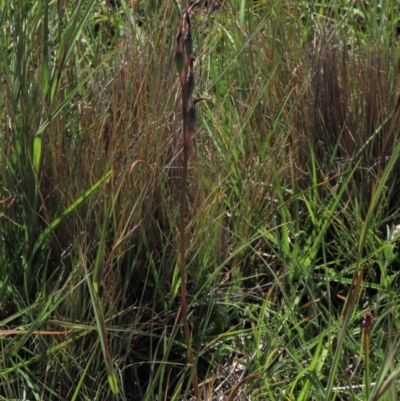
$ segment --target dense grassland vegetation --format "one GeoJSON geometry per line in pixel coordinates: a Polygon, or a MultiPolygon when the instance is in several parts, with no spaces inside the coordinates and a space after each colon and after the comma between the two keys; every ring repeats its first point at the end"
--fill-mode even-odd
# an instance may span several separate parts
{"type": "Polygon", "coordinates": [[[178,0],[98,1],[0,1],[0,400],[185,400],[194,399],[193,375],[198,375],[200,400],[399,400],[400,305],[398,241],[400,237],[400,97],[399,93],[400,7],[397,1],[199,0],[191,12],[196,97],[209,99],[197,104],[196,132],[190,144],[185,197],[185,262],[187,311],[195,370],[189,360],[182,318],[180,259],[180,199],[183,170],[181,87],[174,62],[179,13],[178,0]]]}

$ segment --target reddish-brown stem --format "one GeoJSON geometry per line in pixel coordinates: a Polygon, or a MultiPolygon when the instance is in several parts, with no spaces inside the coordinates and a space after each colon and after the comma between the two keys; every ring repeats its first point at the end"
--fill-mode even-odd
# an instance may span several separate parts
{"type": "Polygon", "coordinates": [[[369,331],[373,324],[373,317],[371,312],[367,312],[364,317],[362,324],[364,333],[364,347],[365,369],[365,399],[369,400],[370,388],[370,373],[369,364],[370,364],[369,360],[370,344],[369,331]]]}
{"type": "Polygon", "coordinates": [[[186,287],[185,266],[185,254],[186,250],[185,243],[185,217],[186,195],[186,186],[188,165],[189,147],[185,146],[183,148],[183,165],[181,189],[180,200],[180,265],[181,287],[181,308],[184,331],[188,352],[188,360],[190,365],[193,370],[193,376],[192,383],[196,399],[199,400],[199,392],[197,372],[194,361],[191,345],[191,335],[188,322],[187,311],[186,287]]]}
{"type": "MultiPolygon", "coordinates": [[[[190,366],[193,371],[193,376],[192,381],[194,393],[196,400],[199,400],[199,389],[197,373],[191,345],[191,333],[189,327],[187,312],[187,300],[186,295],[187,291],[186,286],[186,269],[185,264],[186,248],[185,244],[186,234],[185,216],[186,204],[187,173],[188,169],[189,149],[189,145],[186,119],[188,98],[187,100],[187,77],[190,61],[190,57],[185,57],[185,61],[183,75],[180,76],[182,95],[182,129],[183,139],[182,143],[183,149],[183,162],[182,177],[180,199],[180,256],[179,261],[181,284],[181,310],[184,329],[184,333],[188,351],[188,361],[190,366]]],[[[188,4],[186,7],[186,13],[188,10],[188,4]]]]}

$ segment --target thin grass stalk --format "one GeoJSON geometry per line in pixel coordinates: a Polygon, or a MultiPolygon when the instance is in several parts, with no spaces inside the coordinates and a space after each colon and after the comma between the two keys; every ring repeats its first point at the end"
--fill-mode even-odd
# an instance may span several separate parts
{"type": "MultiPolygon", "coordinates": [[[[108,344],[108,335],[103,310],[100,299],[99,288],[101,284],[103,271],[104,249],[106,228],[108,221],[107,217],[103,227],[93,274],[92,282],[88,279],[88,285],[91,299],[96,320],[96,325],[97,329],[107,375],[109,386],[113,394],[117,395],[119,391],[118,381],[112,365],[112,360],[108,344]]],[[[89,277],[89,273],[85,263],[84,264],[85,273],[87,277],[89,277]]]]}
{"type": "Polygon", "coordinates": [[[112,360],[110,352],[107,338],[108,336],[103,310],[101,305],[101,301],[98,294],[94,288],[91,293],[94,310],[96,318],[96,324],[105,365],[107,376],[108,381],[110,389],[114,395],[118,395],[119,391],[118,381],[112,365],[112,360]]]}
{"type": "Polygon", "coordinates": [[[365,314],[362,324],[363,326],[364,341],[363,342],[365,362],[365,376],[364,380],[365,388],[365,399],[369,401],[370,393],[370,384],[369,353],[370,342],[369,339],[369,330],[373,323],[373,317],[370,311],[365,314]]]}
{"type": "Polygon", "coordinates": [[[75,390],[72,396],[71,401],[76,401],[80,395],[80,391],[83,387],[84,381],[88,375],[89,369],[94,359],[94,358],[97,354],[97,346],[93,351],[80,378],[78,382],[75,390]]]}

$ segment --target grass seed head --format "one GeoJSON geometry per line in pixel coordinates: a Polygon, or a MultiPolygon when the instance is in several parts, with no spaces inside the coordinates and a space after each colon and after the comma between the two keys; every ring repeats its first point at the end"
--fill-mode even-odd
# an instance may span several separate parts
{"type": "Polygon", "coordinates": [[[371,312],[367,312],[364,317],[362,323],[363,328],[364,330],[368,330],[372,327],[374,320],[373,321],[373,316],[371,312]]]}
{"type": "Polygon", "coordinates": [[[190,31],[187,31],[184,38],[184,44],[186,52],[186,53],[190,57],[193,52],[193,40],[192,35],[190,31]]]}
{"type": "Polygon", "coordinates": [[[195,85],[195,81],[193,73],[189,73],[188,77],[187,78],[187,96],[188,100],[190,99],[193,94],[195,85]]]}
{"type": "Polygon", "coordinates": [[[196,110],[194,105],[192,105],[187,112],[186,117],[186,122],[187,130],[190,135],[193,135],[195,130],[196,118],[197,118],[196,114],[196,110]]]}
{"type": "Polygon", "coordinates": [[[184,56],[182,51],[178,50],[175,53],[174,59],[177,71],[178,71],[179,75],[181,75],[183,71],[184,67],[184,56]]]}

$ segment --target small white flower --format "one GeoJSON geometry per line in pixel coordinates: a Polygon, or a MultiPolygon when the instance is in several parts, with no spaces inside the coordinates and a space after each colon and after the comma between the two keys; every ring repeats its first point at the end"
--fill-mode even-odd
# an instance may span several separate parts
{"type": "Polygon", "coordinates": [[[400,234],[400,224],[398,225],[396,225],[394,230],[391,236],[391,240],[393,240],[399,236],[400,234]]]}

